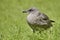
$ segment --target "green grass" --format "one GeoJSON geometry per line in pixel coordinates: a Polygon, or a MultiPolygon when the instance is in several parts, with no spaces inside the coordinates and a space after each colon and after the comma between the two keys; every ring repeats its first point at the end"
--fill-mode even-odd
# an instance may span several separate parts
{"type": "Polygon", "coordinates": [[[0,40],[60,40],[60,0],[0,0],[0,40]],[[53,23],[53,27],[48,29],[49,30],[46,30],[40,34],[35,34],[37,33],[33,34],[32,30],[29,26],[26,21],[26,18],[27,14],[23,14],[22,11],[31,7],[35,7],[39,9],[40,11],[45,13],[45,14],[49,16],[49,18],[55,21],[55,23],[53,23]],[[51,32],[50,33],[50,31],[51,31],[51,32]]]}

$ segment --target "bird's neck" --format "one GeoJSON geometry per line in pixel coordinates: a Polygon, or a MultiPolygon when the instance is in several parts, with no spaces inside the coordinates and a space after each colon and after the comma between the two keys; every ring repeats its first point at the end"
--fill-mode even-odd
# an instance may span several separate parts
{"type": "Polygon", "coordinates": [[[38,11],[33,11],[35,12],[31,12],[30,14],[35,14],[36,15],[40,12],[38,11]]]}

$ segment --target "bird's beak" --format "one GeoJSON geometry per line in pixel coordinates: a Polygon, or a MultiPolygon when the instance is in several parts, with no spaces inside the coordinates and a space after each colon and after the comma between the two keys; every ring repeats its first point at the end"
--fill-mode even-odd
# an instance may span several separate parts
{"type": "Polygon", "coordinates": [[[21,12],[26,13],[29,12],[25,10],[21,12]]]}

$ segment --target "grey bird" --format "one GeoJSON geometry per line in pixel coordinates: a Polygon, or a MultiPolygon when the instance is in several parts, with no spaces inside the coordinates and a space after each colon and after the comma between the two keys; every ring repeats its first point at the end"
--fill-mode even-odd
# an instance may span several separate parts
{"type": "Polygon", "coordinates": [[[46,29],[51,27],[52,26],[52,22],[56,22],[54,21],[49,19],[49,18],[46,14],[39,12],[39,10],[34,7],[32,8],[27,9],[29,10],[24,10],[23,13],[28,13],[27,20],[28,23],[33,30],[34,33],[37,29],[38,30],[39,27],[41,29],[42,28],[46,29]]]}

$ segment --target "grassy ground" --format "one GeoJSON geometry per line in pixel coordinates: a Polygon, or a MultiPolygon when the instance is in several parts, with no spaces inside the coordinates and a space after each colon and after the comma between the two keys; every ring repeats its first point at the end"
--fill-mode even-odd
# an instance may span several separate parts
{"type": "Polygon", "coordinates": [[[0,0],[0,40],[60,40],[60,0],[0,0]],[[22,11],[22,10],[32,7],[37,7],[40,11],[45,13],[45,14],[49,16],[49,18],[55,21],[55,23],[53,23],[53,27],[47,30],[46,30],[40,34],[35,34],[37,33],[33,34],[31,29],[28,24],[27,25],[26,18],[27,14],[23,14],[22,11]],[[51,31],[51,32],[50,33],[50,31],[51,31]]]}

